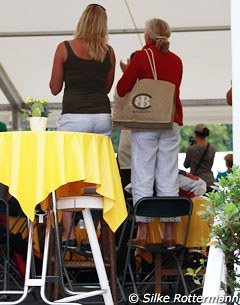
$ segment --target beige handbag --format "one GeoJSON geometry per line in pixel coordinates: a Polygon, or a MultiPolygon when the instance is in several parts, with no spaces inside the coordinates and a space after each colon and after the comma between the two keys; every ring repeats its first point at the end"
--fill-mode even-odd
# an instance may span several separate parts
{"type": "Polygon", "coordinates": [[[176,104],[175,97],[175,85],[167,81],[157,80],[157,75],[153,53],[151,49],[144,49],[148,57],[154,79],[142,79],[136,82],[131,92],[127,93],[124,97],[114,97],[113,109],[112,113],[113,119],[113,124],[114,128],[125,129],[141,129],[145,130],[152,129],[171,129],[172,127],[175,111],[176,104]],[[151,59],[148,50],[150,53],[152,58],[151,59]]]}

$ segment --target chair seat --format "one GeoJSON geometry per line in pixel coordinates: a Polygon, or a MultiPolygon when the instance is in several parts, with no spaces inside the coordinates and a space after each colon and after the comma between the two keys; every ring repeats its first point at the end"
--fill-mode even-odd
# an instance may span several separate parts
{"type": "Polygon", "coordinates": [[[103,197],[100,195],[96,194],[93,194],[89,195],[76,196],[68,197],[63,197],[57,200],[57,206],[58,210],[82,209],[86,208],[93,209],[103,209],[103,197]]]}

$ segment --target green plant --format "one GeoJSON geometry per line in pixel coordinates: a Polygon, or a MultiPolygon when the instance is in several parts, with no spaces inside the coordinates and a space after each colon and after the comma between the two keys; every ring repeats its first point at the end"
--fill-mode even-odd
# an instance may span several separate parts
{"type": "Polygon", "coordinates": [[[216,247],[221,248],[225,255],[225,260],[227,268],[227,283],[225,287],[226,292],[232,295],[236,289],[240,288],[240,284],[238,282],[239,275],[238,275],[234,266],[240,266],[240,260],[239,254],[240,244],[240,168],[236,164],[232,169],[232,173],[228,174],[226,178],[222,177],[218,183],[216,182],[213,188],[213,191],[207,194],[206,199],[208,200],[208,204],[201,205],[206,209],[198,213],[206,221],[208,221],[210,229],[210,235],[212,239],[216,239],[217,243],[216,247]]]}
{"type": "Polygon", "coordinates": [[[204,284],[205,279],[206,265],[206,261],[207,255],[206,248],[203,248],[199,250],[197,248],[194,252],[194,254],[200,254],[201,256],[198,261],[199,265],[196,269],[189,267],[187,269],[187,273],[184,275],[187,275],[191,277],[194,283],[196,288],[191,291],[191,295],[192,294],[198,290],[202,289],[204,284]]]}
{"type": "Polygon", "coordinates": [[[48,99],[45,98],[41,100],[39,99],[27,98],[26,103],[26,108],[21,109],[25,117],[48,117],[50,112],[47,107],[48,105],[48,99]]]}

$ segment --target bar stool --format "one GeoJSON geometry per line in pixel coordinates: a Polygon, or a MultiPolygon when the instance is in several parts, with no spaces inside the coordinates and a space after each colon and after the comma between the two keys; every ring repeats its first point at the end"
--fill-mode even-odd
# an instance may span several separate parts
{"type": "MultiPolygon", "coordinates": [[[[53,198],[53,212],[56,216],[59,210],[63,211],[67,211],[76,212],[80,211],[82,212],[91,248],[96,270],[99,280],[100,288],[93,291],[87,292],[82,292],[72,291],[67,289],[66,292],[72,296],[70,296],[56,301],[53,303],[65,303],[95,296],[102,295],[106,305],[112,305],[114,304],[111,291],[108,280],[102,255],[98,241],[97,236],[92,217],[91,213],[91,209],[103,210],[103,197],[95,193],[96,194],[80,195],[82,196],[64,197],[60,198],[57,200],[53,198]]],[[[60,247],[59,240],[58,236],[57,236],[59,251],[56,252],[60,253],[60,247]]],[[[58,234],[57,231],[56,229],[56,234],[58,234]]],[[[55,222],[56,225],[56,219],[55,222]]],[[[115,250],[115,244],[114,247],[115,250]]]]}

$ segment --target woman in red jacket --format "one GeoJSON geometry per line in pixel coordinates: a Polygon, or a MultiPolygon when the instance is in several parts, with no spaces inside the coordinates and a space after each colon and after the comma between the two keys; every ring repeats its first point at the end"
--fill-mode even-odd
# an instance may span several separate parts
{"type": "MultiPolygon", "coordinates": [[[[179,192],[178,177],[178,157],[180,138],[180,126],[183,122],[182,107],[179,96],[180,86],[182,78],[182,61],[178,56],[169,50],[169,38],[171,33],[169,25],[164,21],[160,19],[152,19],[146,22],[145,37],[145,45],[143,49],[149,48],[153,51],[157,74],[158,79],[170,82],[175,85],[176,101],[176,107],[173,128],[169,130],[132,131],[132,172],[131,176],[133,200],[134,205],[141,197],[153,196],[153,186],[155,185],[157,196],[178,196],[179,192]]],[[[133,87],[137,80],[147,78],[152,79],[153,77],[151,68],[149,64],[148,58],[144,50],[140,50],[135,53],[133,58],[125,67],[122,63],[121,66],[124,72],[117,85],[117,94],[121,97],[125,96],[133,87]]],[[[139,233],[138,238],[132,241],[133,244],[145,246],[147,240],[149,219],[144,218],[139,220],[139,233]]],[[[165,225],[164,242],[169,249],[175,247],[175,241],[173,235],[173,222],[168,220],[165,225]]]]}

